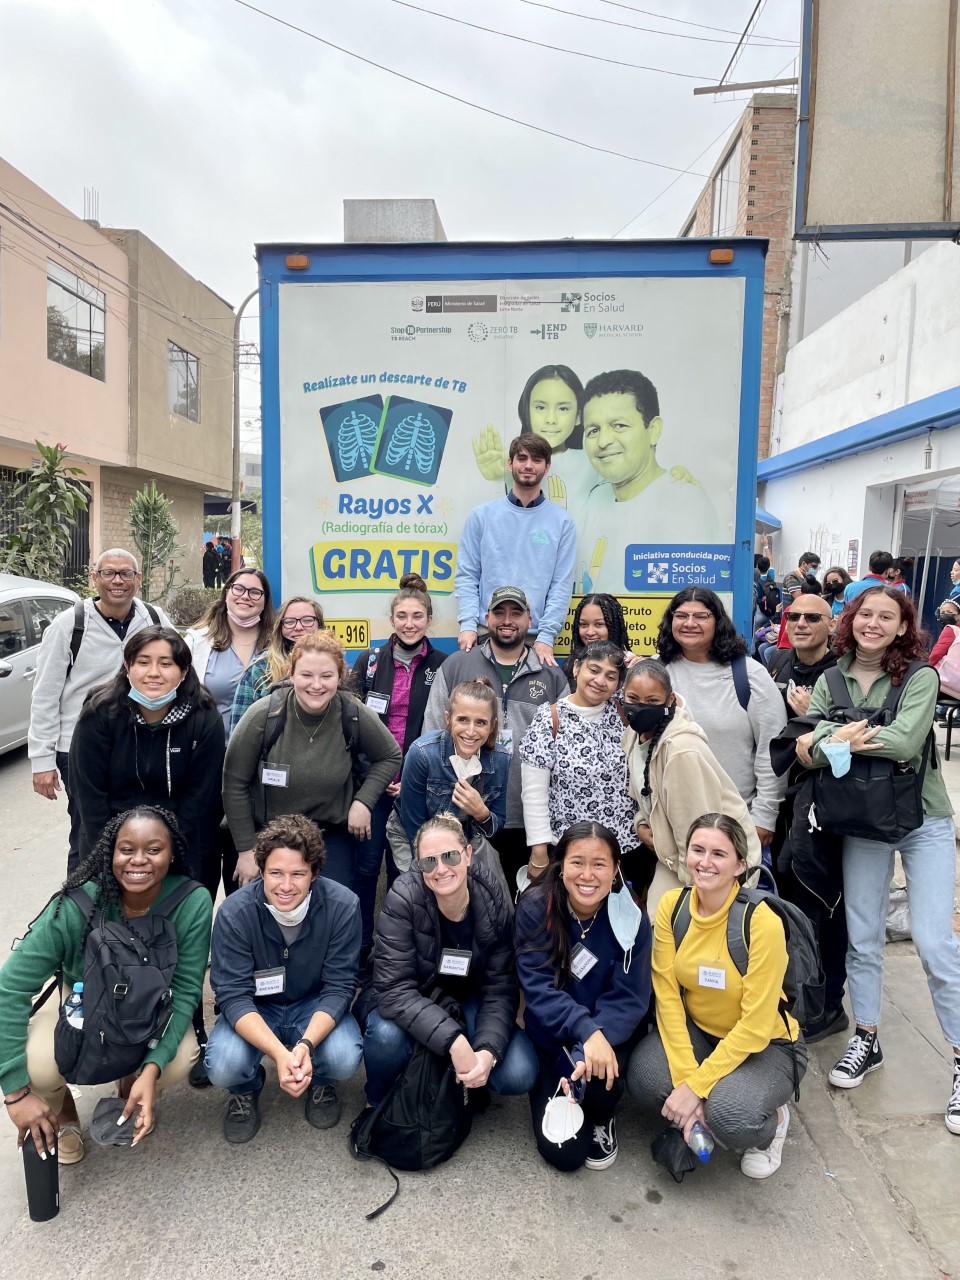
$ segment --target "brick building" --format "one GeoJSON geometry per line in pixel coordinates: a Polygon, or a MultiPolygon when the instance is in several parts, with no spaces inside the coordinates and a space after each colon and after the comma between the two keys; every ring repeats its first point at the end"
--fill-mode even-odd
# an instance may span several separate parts
{"type": "Polygon", "coordinates": [[[796,94],[755,93],[726,141],[719,160],[684,223],[680,236],[759,236],[770,240],[766,262],[759,421],[759,458],[769,455],[777,375],[782,371],[787,349],[791,289],[790,282],[794,248],[792,238],[796,105],[796,94]]]}

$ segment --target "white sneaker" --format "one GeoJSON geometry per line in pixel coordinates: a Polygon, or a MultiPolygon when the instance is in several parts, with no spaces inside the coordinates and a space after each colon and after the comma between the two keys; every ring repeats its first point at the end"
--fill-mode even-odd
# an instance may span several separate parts
{"type": "Polygon", "coordinates": [[[783,1105],[783,1119],[778,1123],[773,1140],[766,1149],[753,1148],[744,1151],[741,1161],[741,1173],[753,1179],[762,1180],[771,1176],[781,1167],[782,1151],[790,1120],[790,1111],[788,1105],[783,1105]]]}
{"type": "Polygon", "coordinates": [[[954,1062],[953,1086],[951,1096],[948,1102],[945,1114],[945,1123],[947,1128],[951,1133],[960,1135],[960,1056],[956,1056],[954,1062]]]}

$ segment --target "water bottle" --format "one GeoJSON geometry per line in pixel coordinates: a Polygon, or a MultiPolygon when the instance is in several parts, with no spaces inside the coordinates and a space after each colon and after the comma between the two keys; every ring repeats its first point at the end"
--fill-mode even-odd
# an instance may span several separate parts
{"type": "Polygon", "coordinates": [[[83,1027],[84,1016],[83,1009],[83,982],[76,982],[73,986],[73,991],[66,1001],[64,1006],[66,1019],[71,1026],[79,1030],[83,1027]]]}
{"type": "Polygon", "coordinates": [[[715,1141],[709,1128],[697,1120],[690,1131],[687,1141],[688,1146],[702,1164],[709,1161],[715,1145],[715,1141]]]}

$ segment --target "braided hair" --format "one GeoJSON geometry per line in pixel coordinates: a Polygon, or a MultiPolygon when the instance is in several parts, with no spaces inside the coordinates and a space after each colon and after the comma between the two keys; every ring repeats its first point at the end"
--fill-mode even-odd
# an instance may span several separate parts
{"type": "MultiPolygon", "coordinates": [[[[58,917],[61,906],[69,891],[92,881],[97,887],[96,901],[110,916],[123,917],[121,889],[113,871],[113,857],[119,832],[128,821],[135,819],[151,819],[161,822],[169,831],[173,856],[167,874],[189,875],[187,844],[174,814],[159,806],[139,805],[117,815],[106,824],[90,854],[74,872],[68,876],[58,894],[54,917],[58,917]]],[[[84,943],[92,925],[88,922],[83,941],[84,943]]]]}
{"type": "Polygon", "coordinates": [[[564,673],[572,680],[573,663],[582,659],[586,644],[580,637],[580,618],[584,608],[593,605],[600,609],[608,630],[608,641],[619,646],[623,651],[629,651],[631,646],[622,607],[616,598],[606,593],[593,593],[584,596],[578,604],[574,614],[572,626],[571,652],[563,666],[564,673]]]}
{"type": "MultiPolygon", "coordinates": [[[[665,705],[674,693],[668,670],[665,664],[656,659],[644,659],[629,668],[624,683],[624,693],[632,680],[647,677],[659,684],[666,696],[665,705]]],[[[651,795],[649,780],[650,764],[658,742],[671,721],[665,715],[658,723],[649,742],[644,769],[641,795],[646,798],[651,795]]]]}

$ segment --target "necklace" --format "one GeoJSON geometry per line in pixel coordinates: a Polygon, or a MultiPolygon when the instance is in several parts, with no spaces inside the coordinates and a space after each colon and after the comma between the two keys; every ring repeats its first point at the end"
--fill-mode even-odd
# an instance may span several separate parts
{"type": "Polygon", "coordinates": [[[296,699],[294,696],[294,709],[295,715],[303,730],[308,737],[308,742],[312,744],[317,734],[324,724],[327,715],[332,704],[332,700],[327,706],[312,733],[310,733],[300,717],[296,699]]]}
{"type": "Polygon", "coordinates": [[[596,922],[599,913],[596,911],[585,929],[583,923],[578,917],[574,917],[580,930],[581,936],[581,941],[584,941],[590,930],[596,922]]]}

